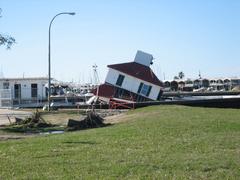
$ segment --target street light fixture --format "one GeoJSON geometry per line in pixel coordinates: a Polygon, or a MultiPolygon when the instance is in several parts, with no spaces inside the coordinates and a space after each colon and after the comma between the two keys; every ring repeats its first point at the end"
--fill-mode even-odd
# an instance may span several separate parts
{"type": "Polygon", "coordinates": [[[75,12],[63,12],[56,14],[52,19],[50,22],[49,27],[49,40],[48,55],[48,111],[50,111],[50,102],[51,86],[51,27],[54,20],[57,16],[66,14],[67,15],[75,15],[75,12]]]}

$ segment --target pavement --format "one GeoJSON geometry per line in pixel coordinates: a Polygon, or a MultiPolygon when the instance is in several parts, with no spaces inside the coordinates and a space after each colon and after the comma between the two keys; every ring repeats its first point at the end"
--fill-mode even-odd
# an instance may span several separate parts
{"type": "Polygon", "coordinates": [[[24,111],[20,110],[4,109],[0,109],[0,126],[3,125],[7,125],[11,123],[15,122],[15,117],[23,119],[32,115],[32,112],[24,111]]]}

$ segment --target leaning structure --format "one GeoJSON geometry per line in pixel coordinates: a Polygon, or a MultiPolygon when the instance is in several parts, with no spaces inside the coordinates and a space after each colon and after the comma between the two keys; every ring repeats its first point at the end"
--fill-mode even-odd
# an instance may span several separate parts
{"type": "Polygon", "coordinates": [[[99,88],[95,91],[95,95],[101,100],[108,103],[112,99],[119,101],[138,102],[160,100],[162,93],[163,83],[160,81],[151,69],[150,66],[153,62],[153,56],[150,54],[141,51],[137,51],[137,53],[133,62],[131,62],[116,64],[108,65],[109,70],[105,80],[105,83],[99,86],[99,88]]]}

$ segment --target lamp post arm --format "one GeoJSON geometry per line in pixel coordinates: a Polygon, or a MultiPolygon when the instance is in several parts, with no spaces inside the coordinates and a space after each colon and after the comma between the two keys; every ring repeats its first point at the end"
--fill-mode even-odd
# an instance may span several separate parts
{"type": "Polygon", "coordinates": [[[48,111],[50,111],[50,102],[51,86],[51,27],[53,22],[56,17],[63,14],[74,15],[76,14],[73,12],[62,12],[57,14],[52,18],[51,22],[50,20],[49,28],[49,32],[48,30],[49,35],[48,38],[49,36],[48,42],[49,40],[48,45],[48,111]]]}

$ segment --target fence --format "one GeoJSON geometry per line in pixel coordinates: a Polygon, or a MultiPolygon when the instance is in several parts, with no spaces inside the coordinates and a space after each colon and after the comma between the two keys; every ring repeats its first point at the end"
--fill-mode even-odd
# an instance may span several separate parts
{"type": "Polygon", "coordinates": [[[9,108],[13,107],[13,103],[11,89],[0,89],[0,107],[3,108],[9,108]]]}
{"type": "Polygon", "coordinates": [[[0,108],[4,108],[21,107],[35,107],[42,106],[43,102],[47,100],[46,99],[44,96],[43,91],[35,88],[22,88],[20,89],[0,89],[0,108]]]}

